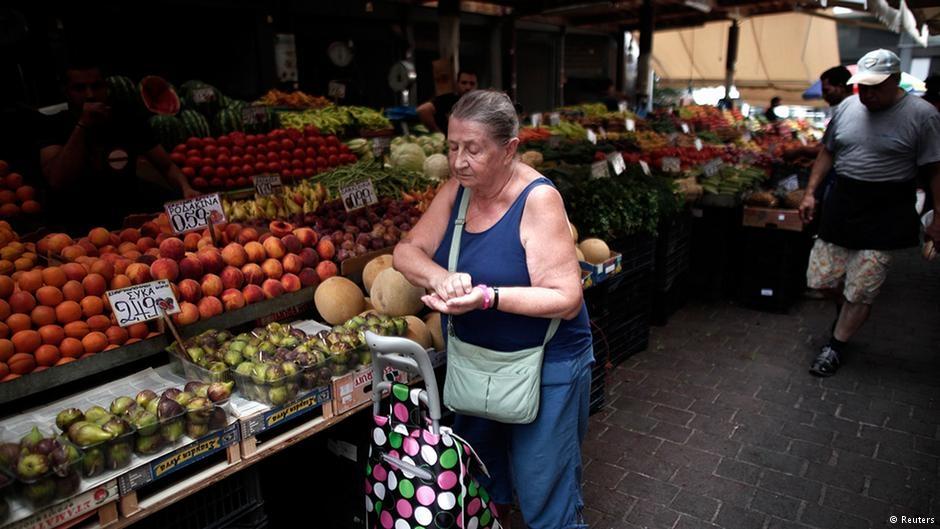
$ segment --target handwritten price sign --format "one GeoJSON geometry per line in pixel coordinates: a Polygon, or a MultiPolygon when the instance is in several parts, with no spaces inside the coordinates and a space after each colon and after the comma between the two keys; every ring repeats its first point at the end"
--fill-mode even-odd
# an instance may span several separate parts
{"type": "Polygon", "coordinates": [[[168,280],[159,280],[105,292],[119,325],[123,327],[159,318],[163,316],[178,313],[180,309],[168,280]]]}
{"type": "Polygon", "coordinates": [[[281,177],[277,175],[257,175],[253,177],[256,193],[261,196],[270,196],[281,191],[282,187],[281,177]]]}
{"type": "Polygon", "coordinates": [[[166,203],[164,207],[174,231],[177,234],[206,228],[210,221],[214,224],[225,222],[226,220],[219,193],[204,195],[190,199],[166,203]]]}
{"type": "Polygon", "coordinates": [[[357,209],[377,203],[378,199],[371,179],[366,179],[348,186],[340,188],[340,191],[344,205],[347,211],[351,211],[357,209]]]}

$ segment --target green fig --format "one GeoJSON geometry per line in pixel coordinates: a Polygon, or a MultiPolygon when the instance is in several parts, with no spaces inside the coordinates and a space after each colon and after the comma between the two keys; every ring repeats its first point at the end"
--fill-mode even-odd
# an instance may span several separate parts
{"type": "Polygon", "coordinates": [[[56,491],[55,479],[48,477],[35,482],[27,484],[21,489],[24,497],[34,506],[41,506],[47,504],[55,499],[56,491]]]}
{"type": "Polygon", "coordinates": [[[71,408],[60,411],[57,415],[55,421],[58,428],[63,432],[67,431],[69,427],[73,423],[81,420],[85,420],[84,414],[78,408],[71,408]]]}
{"type": "Polygon", "coordinates": [[[194,398],[187,406],[187,420],[191,423],[200,424],[204,424],[208,423],[213,407],[212,403],[206,398],[194,398]]]}
{"type": "Polygon", "coordinates": [[[242,356],[245,360],[252,361],[258,359],[259,352],[258,345],[248,344],[242,351],[242,356]]]}
{"type": "Polygon", "coordinates": [[[267,364],[253,364],[252,368],[251,377],[253,382],[258,385],[264,385],[266,380],[267,364]]]}
{"type": "Polygon", "coordinates": [[[192,394],[197,397],[201,396],[205,396],[206,389],[208,388],[208,383],[200,381],[190,381],[184,386],[184,391],[192,394]]]}
{"type": "Polygon", "coordinates": [[[156,432],[159,425],[157,415],[146,410],[142,410],[142,412],[136,415],[133,422],[138,431],[139,435],[144,436],[148,436],[153,434],[156,432]]]}
{"type": "Polygon", "coordinates": [[[228,349],[223,356],[223,360],[226,365],[233,367],[238,365],[241,361],[243,357],[240,351],[233,349],[228,349]]]}
{"type": "Polygon", "coordinates": [[[133,451],[132,448],[132,444],[129,439],[127,442],[122,442],[116,443],[108,447],[105,452],[106,458],[106,467],[110,470],[114,470],[126,467],[131,461],[133,451]]]}
{"type": "Polygon", "coordinates": [[[250,377],[254,368],[254,363],[250,361],[244,361],[236,367],[235,371],[238,375],[246,377],[250,377]]]}
{"type": "Polygon", "coordinates": [[[51,469],[49,458],[46,455],[34,453],[27,453],[19,458],[16,467],[17,476],[24,481],[33,481],[47,474],[51,469]]]}
{"type": "Polygon", "coordinates": [[[160,398],[155,398],[149,401],[148,400],[146,407],[146,411],[152,414],[156,415],[159,407],[160,398]]]}
{"type": "Polygon", "coordinates": [[[286,376],[283,370],[279,365],[273,364],[267,364],[265,372],[265,381],[270,384],[275,384],[283,381],[286,376]]]}
{"type": "Polygon", "coordinates": [[[178,417],[184,413],[184,408],[179,403],[172,399],[165,397],[160,399],[158,406],[157,417],[162,421],[166,421],[178,417]]]}
{"type": "Polygon", "coordinates": [[[81,477],[78,472],[72,471],[71,468],[66,475],[54,478],[56,493],[56,498],[67,498],[75,495],[75,493],[79,490],[81,483],[81,477]]]}
{"type": "Polygon", "coordinates": [[[112,414],[107,410],[100,406],[93,406],[85,411],[85,420],[99,425],[110,420],[112,414]]]}
{"type": "Polygon", "coordinates": [[[173,420],[169,422],[161,425],[161,433],[164,439],[169,443],[174,443],[182,437],[184,432],[184,421],[178,420],[173,420]]]}
{"type": "Polygon", "coordinates": [[[117,416],[123,415],[138,405],[135,399],[127,396],[121,396],[113,400],[110,406],[111,413],[117,416]]]}
{"type": "Polygon", "coordinates": [[[272,406],[279,406],[287,403],[290,399],[288,389],[284,386],[277,386],[269,389],[267,393],[268,401],[272,406]]]}
{"type": "Polygon", "coordinates": [[[243,340],[236,340],[229,345],[229,350],[234,351],[241,354],[248,345],[248,342],[243,340]]]}
{"type": "Polygon", "coordinates": [[[197,346],[193,346],[186,349],[186,353],[189,359],[194,363],[198,365],[202,365],[206,356],[206,351],[201,347],[197,346]]]}
{"type": "Polygon", "coordinates": [[[297,375],[300,371],[298,366],[295,362],[285,361],[280,364],[280,368],[284,374],[285,377],[293,377],[297,375]]]}
{"type": "Polygon", "coordinates": [[[103,429],[96,424],[85,421],[79,421],[70,426],[68,433],[69,440],[81,447],[86,447],[96,445],[111,440],[115,435],[103,429]]]}
{"type": "Polygon", "coordinates": [[[38,427],[34,426],[29,432],[28,434],[21,438],[20,443],[20,448],[28,451],[32,451],[35,446],[43,440],[43,436],[38,427]]]}
{"type": "Polygon", "coordinates": [[[103,430],[110,433],[115,437],[119,437],[133,431],[130,425],[126,420],[116,417],[101,426],[103,430]]]}
{"type": "Polygon", "coordinates": [[[83,472],[83,476],[88,477],[93,477],[99,475],[105,470],[106,460],[103,447],[92,447],[94,448],[85,449],[84,457],[82,461],[83,472]]]}
{"type": "Polygon", "coordinates": [[[141,391],[137,394],[135,399],[137,403],[140,407],[146,408],[149,403],[150,402],[157,399],[158,395],[153,391],[149,389],[146,389],[141,391]]]}
{"type": "Polygon", "coordinates": [[[215,382],[209,385],[206,392],[206,397],[213,402],[222,402],[230,398],[234,387],[234,382],[215,382]]]}
{"type": "Polygon", "coordinates": [[[209,432],[209,428],[208,424],[204,423],[193,423],[191,422],[186,424],[186,435],[193,439],[198,439],[208,434],[209,432]]]}
{"type": "Polygon", "coordinates": [[[191,401],[193,400],[194,396],[192,393],[186,392],[184,391],[177,394],[174,399],[177,403],[184,407],[191,401]]]}

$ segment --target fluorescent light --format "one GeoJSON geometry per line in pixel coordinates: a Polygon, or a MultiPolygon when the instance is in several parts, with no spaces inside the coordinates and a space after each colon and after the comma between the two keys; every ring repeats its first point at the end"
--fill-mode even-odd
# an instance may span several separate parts
{"type": "Polygon", "coordinates": [[[837,6],[832,9],[833,14],[837,16],[845,15],[853,13],[853,10],[845,7],[837,6]]]}
{"type": "Polygon", "coordinates": [[[710,13],[712,9],[711,2],[707,1],[699,0],[684,0],[683,4],[688,7],[695,9],[704,13],[710,13]]]}

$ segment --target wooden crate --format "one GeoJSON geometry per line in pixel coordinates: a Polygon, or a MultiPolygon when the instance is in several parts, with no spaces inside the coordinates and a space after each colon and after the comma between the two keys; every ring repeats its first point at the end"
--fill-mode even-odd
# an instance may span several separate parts
{"type": "Polygon", "coordinates": [[[112,480],[81,493],[69,499],[44,508],[24,518],[4,527],[4,529],[49,529],[69,527],[96,518],[98,527],[106,527],[116,523],[118,519],[118,485],[116,480],[112,480]]]}
{"type": "MultiPolygon", "coordinates": [[[[336,415],[345,413],[363,404],[371,401],[372,395],[372,366],[368,365],[346,374],[332,379],[333,411],[336,415]]],[[[393,369],[390,367],[386,369],[386,374],[392,374],[397,382],[409,383],[408,374],[393,369]]]]}
{"type": "Polygon", "coordinates": [[[802,232],[804,228],[804,224],[801,219],[798,210],[755,207],[744,207],[742,223],[745,226],[761,228],[772,228],[798,232],[802,232]]]}
{"type": "Polygon", "coordinates": [[[241,435],[240,452],[242,457],[247,460],[259,457],[279,444],[321,424],[334,416],[331,387],[322,387],[313,390],[285,405],[259,412],[250,416],[239,419],[239,424],[241,435]],[[307,419],[298,425],[294,419],[307,415],[307,419]]]}

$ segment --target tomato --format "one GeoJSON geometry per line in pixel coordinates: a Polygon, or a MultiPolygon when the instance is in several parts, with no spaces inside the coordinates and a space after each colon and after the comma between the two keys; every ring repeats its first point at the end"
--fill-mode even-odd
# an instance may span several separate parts
{"type": "Polygon", "coordinates": [[[302,161],[298,159],[294,159],[290,161],[290,167],[293,169],[302,169],[304,166],[302,161]]]}
{"type": "Polygon", "coordinates": [[[179,166],[180,165],[184,164],[186,159],[183,153],[178,152],[174,152],[170,154],[170,161],[179,166]]]}
{"type": "Polygon", "coordinates": [[[224,154],[220,154],[216,159],[216,163],[221,166],[227,166],[232,164],[231,158],[228,155],[224,154]]]}
{"type": "Polygon", "coordinates": [[[198,149],[190,149],[186,151],[186,156],[187,158],[192,157],[201,157],[202,155],[202,151],[198,149]]]}
{"type": "Polygon", "coordinates": [[[315,176],[316,172],[315,168],[308,167],[303,170],[303,175],[306,177],[310,177],[315,176]]]}
{"type": "Polygon", "coordinates": [[[279,142],[278,142],[274,140],[271,140],[266,143],[267,150],[272,151],[276,151],[278,150],[280,146],[279,142]]]}
{"type": "Polygon", "coordinates": [[[194,167],[192,168],[198,167],[202,165],[202,161],[201,158],[197,157],[188,157],[185,161],[185,165],[189,167],[194,167]]]}
{"type": "Polygon", "coordinates": [[[267,170],[268,164],[260,161],[254,164],[254,174],[261,173],[265,172],[267,170]]]}
{"type": "Polygon", "coordinates": [[[322,156],[318,156],[316,159],[316,164],[318,168],[322,168],[326,166],[327,166],[328,162],[326,158],[322,156]]]}
{"type": "Polygon", "coordinates": [[[254,145],[250,145],[245,148],[245,153],[251,155],[253,155],[257,153],[257,147],[253,146],[254,145]]]}
{"type": "Polygon", "coordinates": [[[339,146],[340,152],[344,154],[348,154],[351,152],[347,145],[343,144],[339,146]]]}
{"type": "Polygon", "coordinates": [[[253,134],[250,134],[245,136],[245,140],[246,144],[251,145],[252,145],[257,141],[257,137],[253,134]]]}
{"type": "Polygon", "coordinates": [[[296,180],[296,179],[300,179],[304,177],[304,170],[302,169],[293,169],[291,172],[292,178],[296,180]]]}
{"type": "Polygon", "coordinates": [[[187,166],[180,169],[181,173],[189,180],[191,180],[195,177],[196,173],[195,174],[195,169],[192,167],[187,166]]]}
{"type": "Polygon", "coordinates": [[[205,178],[211,178],[216,175],[216,171],[214,167],[210,166],[203,166],[199,172],[199,176],[205,178]]]}
{"type": "Polygon", "coordinates": [[[335,146],[330,146],[328,149],[328,154],[331,155],[335,155],[339,154],[339,151],[337,147],[335,146]]]}
{"type": "Polygon", "coordinates": [[[305,153],[304,149],[300,148],[295,148],[292,152],[291,154],[293,158],[298,159],[302,159],[305,157],[305,153]]]}
{"type": "Polygon", "coordinates": [[[255,166],[252,164],[247,164],[247,163],[241,167],[241,173],[244,175],[251,175],[255,173],[255,166]]]}
{"type": "Polygon", "coordinates": [[[230,159],[230,164],[233,166],[240,166],[244,163],[242,158],[239,156],[232,156],[230,159]]]}
{"type": "Polygon", "coordinates": [[[307,157],[314,158],[316,158],[317,154],[317,152],[315,148],[311,146],[305,149],[305,153],[307,157]]]}
{"type": "Polygon", "coordinates": [[[224,182],[225,187],[228,189],[233,189],[237,187],[237,182],[234,180],[228,180],[224,182]]]}
{"type": "Polygon", "coordinates": [[[292,156],[291,152],[288,150],[280,150],[278,153],[280,159],[283,160],[289,160],[293,157],[292,156]]]}
{"type": "Polygon", "coordinates": [[[280,164],[276,162],[273,162],[266,164],[266,170],[271,173],[276,173],[280,172],[281,168],[281,164],[280,164]]]}
{"type": "Polygon", "coordinates": [[[230,146],[232,142],[230,137],[227,135],[222,135],[217,138],[217,141],[220,146],[230,146]]]}
{"type": "Polygon", "coordinates": [[[233,156],[239,156],[244,155],[245,151],[244,147],[236,145],[232,147],[231,151],[233,156]]]}
{"type": "Polygon", "coordinates": [[[218,177],[223,178],[229,178],[230,174],[230,170],[224,167],[220,167],[215,170],[215,173],[218,177]]]}
{"type": "Polygon", "coordinates": [[[265,158],[266,158],[267,162],[276,162],[280,160],[280,158],[277,153],[273,152],[268,152],[265,158]]]}
{"type": "Polygon", "coordinates": [[[331,154],[328,159],[328,162],[330,166],[334,166],[338,165],[338,159],[337,155],[333,154],[331,154]]]}
{"type": "Polygon", "coordinates": [[[303,163],[304,167],[310,168],[314,168],[316,166],[316,162],[314,158],[308,157],[304,159],[303,163]]]}
{"type": "Polygon", "coordinates": [[[207,146],[210,145],[215,146],[216,144],[216,139],[211,137],[207,137],[202,139],[203,143],[203,146],[207,146]]]}
{"type": "Polygon", "coordinates": [[[236,182],[238,187],[246,187],[250,185],[249,179],[246,177],[241,177],[236,180],[236,182]]]}
{"type": "Polygon", "coordinates": [[[240,166],[232,166],[232,167],[228,169],[231,176],[236,177],[241,175],[242,173],[242,167],[240,166]]]}
{"type": "Polygon", "coordinates": [[[326,143],[331,146],[338,146],[340,142],[339,142],[338,138],[334,135],[331,135],[326,138],[326,143]]]}
{"type": "Polygon", "coordinates": [[[315,139],[316,145],[318,149],[318,150],[324,146],[325,144],[326,146],[326,140],[321,136],[317,136],[315,139]]]}
{"type": "Polygon", "coordinates": [[[315,136],[319,135],[319,131],[317,128],[312,125],[305,125],[303,131],[305,136],[312,137],[310,136],[315,136]]]}
{"type": "Polygon", "coordinates": [[[191,137],[186,140],[186,146],[192,149],[199,149],[203,147],[203,143],[201,139],[195,137],[191,137]]]}
{"type": "Polygon", "coordinates": [[[301,137],[294,139],[297,148],[303,149],[307,147],[307,142],[305,138],[301,137]]]}
{"type": "Polygon", "coordinates": [[[185,153],[186,152],[188,148],[185,143],[182,143],[174,147],[173,152],[185,153]]]}
{"type": "Polygon", "coordinates": [[[208,181],[203,178],[201,178],[197,177],[192,180],[192,185],[195,187],[199,189],[205,189],[208,185],[208,181]]]}
{"type": "Polygon", "coordinates": [[[294,142],[290,139],[284,139],[280,142],[282,150],[288,150],[288,151],[294,148],[295,146],[294,142]]]}

